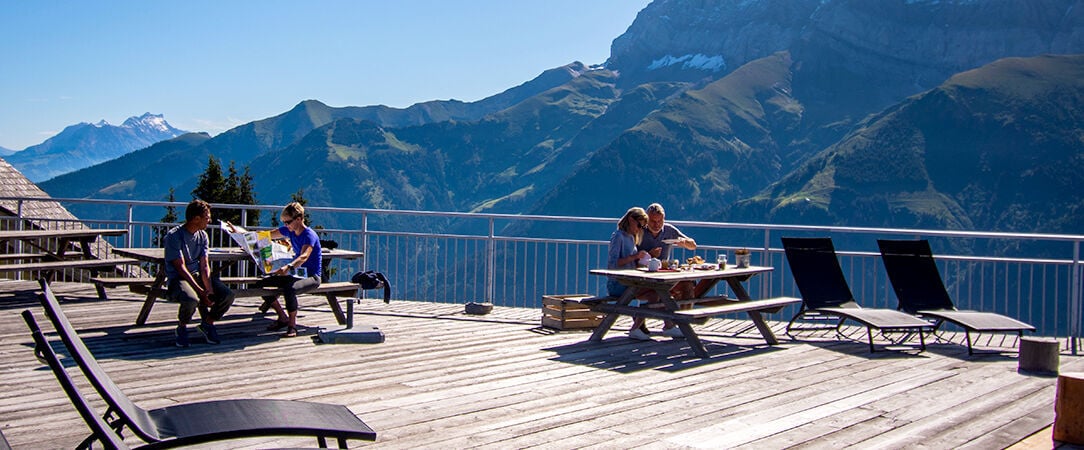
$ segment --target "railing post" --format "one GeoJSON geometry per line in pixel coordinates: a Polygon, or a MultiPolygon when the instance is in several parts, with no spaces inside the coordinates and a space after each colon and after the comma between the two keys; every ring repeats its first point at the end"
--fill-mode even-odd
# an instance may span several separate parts
{"type": "Polygon", "coordinates": [[[1071,274],[1071,283],[1070,296],[1071,310],[1070,319],[1071,321],[1069,329],[1071,351],[1074,356],[1078,354],[1078,343],[1081,333],[1081,326],[1084,321],[1082,300],[1080,254],[1080,241],[1073,241],[1073,260],[1071,274]]]}
{"type": "MultiPolygon", "coordinates": [[[[19,199],[17,203],[17,214],[16,229],[21,231],[25,229],[23,214],[24,199],[19,199]]],[[[23,245],[23,241],[17,239],[15,242],[15,252],[20,254],[24,252],[23,245]]],[[[15,275],[15,280],[22,280],[22,273],[18,271],[15,275]]]]}
{"type": "Polygon", "coordinates": [[[360,269],[363,272],[367,270],[367,264],[366,262],[369,257],[368,242],[368,231],[367,227],[368,215],[367,211],[362,213],[361,232],[361,250],[363,254],[360,269]]]}
{"type": "Polygon", "coordinates": [[[133,212],[134,208],[134,204],[128,202],[127,209],[127,221],[126,226],[127,232],[125,235],[125,244],[126,248],[133,248],[132,241],[132,236],[134,232],[134,217],[133,212]]]}
{"type": "Polygon", "coordinates": [[[485,302],[492,303],[495,295],[495,232],[494,217],[489,217],[488,222],[489,226],[488,235],[486,242],[485,283],[485,302]]]}
{"type": "MultiPolygon", "coordinates": [[[[767,265],[771,262],[769,253],[770,247],[770,229],[765,228],[764,232],[764,236],[762,258],[762,265],[767,265]]],[[[769,276],[756,277],[760,280],[760,298],[766,298],[774,296],[770,291],[769,276]]]]}

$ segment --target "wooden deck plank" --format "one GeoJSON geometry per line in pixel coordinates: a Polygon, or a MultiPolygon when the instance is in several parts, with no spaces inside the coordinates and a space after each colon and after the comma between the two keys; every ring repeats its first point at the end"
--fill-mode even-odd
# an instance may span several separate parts
{"type": "MultiPolygon", "coordinates": [[[[796,341],[785,336],[783,322],[770,322],[783,345],[767,347],[747,320],[713,319],[699,328],[712,357],[696,358],[684,341],[655,336],[656,343],[635,342],[623,335],[630,322],[621,320],[602,343],[588,343],[588,332],[540,330],[540,310],[498,307],[488,316],[466,316],[461,305],[367,299],[357,306],[356,323],[377,325],[388,336],[383,344],[318,345],[305,336],[288,340],[263,329],[274,317],[257,313],[258,299],[241,299],[219,324],[224,343],[211,347],[192,329],[192,346],[182,350],[172,346],[176,305],[155,307],[146,326],[129,325],[141,303],[139,296],[117,290],[115,300],[98,301],[92,284],[60,283],[54,286],[67,313],[103,366],[131,398],[145,408],[218,398],[264,397],[332,402],[346,405],[379,432],[377,443],[352,443],[367,448],[599,448],[660,447],[833,448],[877,445],[991,448],[1006,446],[1050,425],[1055,379],[1016,374],[1015,336],[983,339],[983,344],[1009,348],[1005,355],[967,357],[960,333],[945,335],[956,344],[932,344],[928,352],[879,350],[871,356],[864,342],[839,342],[832,333],[801,333],[796,341]]],[[[0,426],[15,448],[71,448],[85,436],[84,426],[48,371],[33,357],[19,311],[28,307],[47,323],[35,301],[26,297],[36,286],[31,282],[0,282],[0,426]]],[[[300,322],[310,337],[318,327],[339,328],[322,297],[303,297],[300,322]]],[[[312,447],[314,441],[271,437],[224,443],[209,448],[312,447]]],[[[1084,370],[1084,358],[1061,354],[1063,370],[1084,370]]],[[[72,372],[84,392],[93,392],[81,375],[72,372]]]]}

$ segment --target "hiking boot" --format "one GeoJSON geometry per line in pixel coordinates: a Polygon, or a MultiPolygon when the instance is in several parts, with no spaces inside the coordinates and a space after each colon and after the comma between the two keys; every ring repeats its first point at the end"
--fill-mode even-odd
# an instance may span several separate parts
{"type": "Polygon", "coordinates": [[[198,331],[202,333],[206,340],[208,344],[216,345],[220,343],[220,339],[217,333],[217,330],[213,324],[205,323],[200,323],[197,327],[198,331]]]}
{"type": "Polygon", "coordinates": [[[175,343],[176,347],[183,348],[189,347],[189,342],[187,329],[183,324],[175,329],[175,334],[176,338],[175,343]]]}

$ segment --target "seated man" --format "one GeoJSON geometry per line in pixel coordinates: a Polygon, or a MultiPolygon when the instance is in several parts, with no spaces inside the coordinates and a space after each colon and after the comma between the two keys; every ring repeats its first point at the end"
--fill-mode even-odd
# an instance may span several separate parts
{"type": "Polygon", "coordinates": [[[201,316],[201,323],[196,327],[205,337],[208,344],[218,344],[220,340],[214,322],[222,317],[233,303],[234,293],[217,277],[211,277],[208,254],[209,248],[209,239],[205,230],[211,219],[210,205],[202,200],[194,200],[187,205],[185,213],[185,223],[177,226],[168,231],[163,240],[168,298],[180,303],[176,333],[176,347],[188,347],[187,325],[198,308],[201,316]]]}
{"type": "MultiPolygon", "coordinates": [[[[665,211],[662,205],[658,203],[652,203],[646,210],[648,220],[646,229],[637,248],[648,252],[652,257],[662,260],[669,260],[671,246],[675,245],[690,250],[695,250],[697,246],[695,240],[685,235],[673,225],[665,222],[665,211]]],[[[683,281],[674,286],[670,293],[674,299],[684,299],[693,298],[694,283],[690,281],[683,281]]],[[[664,334],[673,337],[682,337],[681,331],[670,323],[664,323],[664,334]]]]}

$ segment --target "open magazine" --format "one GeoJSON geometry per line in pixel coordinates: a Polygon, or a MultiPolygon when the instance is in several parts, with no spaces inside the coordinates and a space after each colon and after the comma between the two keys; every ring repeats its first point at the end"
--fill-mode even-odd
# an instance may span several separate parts
{"type": "MultiPolygon", "coordinates": [[[[270,231],[248,231],[239,226],[220,221],[221,229],[229,233],[231,238],[252,258],[263,275],[268,275],[289,263],[294,259],[293,253],[288,246],[272,240],[270,231]]],[[[292,270],[290,275],[302,278],[306,276],[304,267],[299,267],[292,270]]]]}

